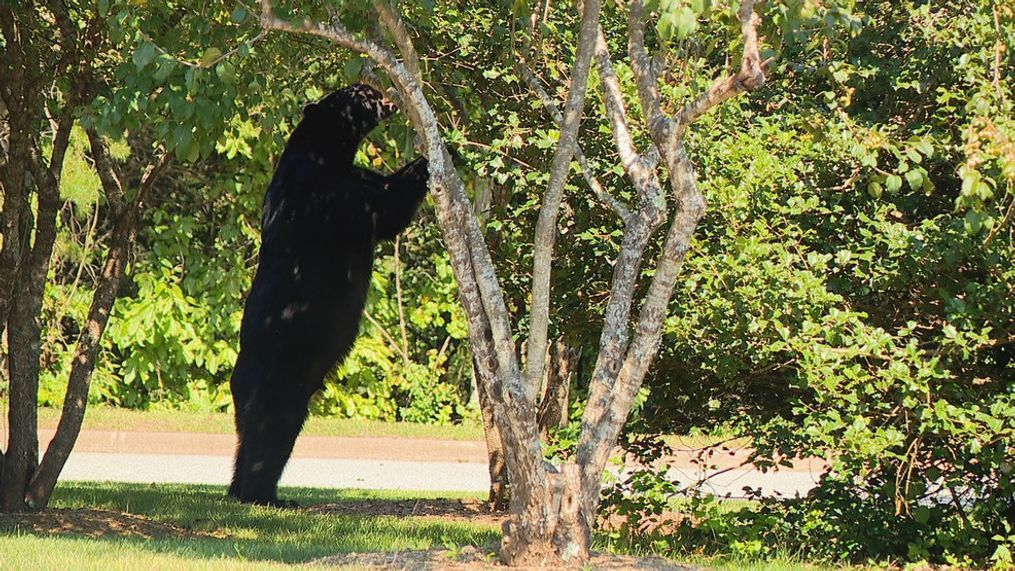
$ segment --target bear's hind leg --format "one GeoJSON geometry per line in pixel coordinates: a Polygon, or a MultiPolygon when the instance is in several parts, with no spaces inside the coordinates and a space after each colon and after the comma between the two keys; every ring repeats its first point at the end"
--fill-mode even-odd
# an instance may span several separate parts
{"type": "Polygon", "coordinates": [[[293,507],[295,503],[280,501],[277,496],[277,486],[283,470],[291,455],[295,441],[306,419],[308,401],[299,395],[255,398],[248,411],[243,428],[238,475],[240,486],[238,497],[242,502],[281,507],[293,507]]]}

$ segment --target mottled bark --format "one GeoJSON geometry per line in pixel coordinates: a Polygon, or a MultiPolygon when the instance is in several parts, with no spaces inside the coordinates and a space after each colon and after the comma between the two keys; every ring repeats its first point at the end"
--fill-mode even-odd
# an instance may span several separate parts
{"type": "Polygon", "coordinates": [[[504,447],[500,430],[495,420],[493,404],[487,392],[486,385],[480,381],[478,369],[474,363],[473,372],[476,379],[476,388],[484,429],[484,433],[487,450],[490,485],[488,496],[488,501],[491,511],[500,511],[508,508],[508,478],[504,447]]]}
{"type": "Polygon", "coordinates": [[[582,17],[578,44],[574,63],[571,69],[571,81],[560,127],[560,134],[550,169],[547,189],[543,196],[535,231],[531,293],[529,334],[526,348],[527,352],[525,382],[528,399],[534,403],[544,371],[548,336],[552,262],[555,240],[558,233],[558,215],[564,188],[570,169],[570,164],[577,147],[577,134],[584,111],[585,96],[597,35],[601,0],[585,0],[582,7],[582,17]]]}

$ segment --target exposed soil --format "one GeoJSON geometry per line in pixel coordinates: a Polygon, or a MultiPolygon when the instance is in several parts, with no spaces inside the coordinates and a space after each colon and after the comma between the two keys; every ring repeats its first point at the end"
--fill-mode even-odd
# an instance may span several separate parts
{"type": "Polygon", "coordinates": [[[301,508],[307,512],[312,513],[363,516],[390,516],[402,518],[415,517],[437,518],[450,521],[465,521],[482,525],[499,526],[507,517],[506,512],[490,512],[485,501],[474,499],[430,499],[408,500],[379,500],[354,500],[308,506],[301,508]]]}
{"type": "MultiPolygon", "coordinates": [[[[493,570],[524,569],[517,567],[509,568],[500,564],[493,549],[478,549],[470,546],[454,551],[444,548],[437,548],[421,551],[376,552],[339,554],[310,562],[321,565],[375,569],[387,571],[423,571],[448,569],[457,570],[493,570]]],[[[635,557],[596,553],[585,568],[600,570],[698,571],[704,568],[677,564],[659,557],[635,557]]]]}
{"type": "MultiPolygon", "coordinates": [[[[84,509],[50,509],[37,513],[0,514],[0,532],[23,532],[27,533],[69,535],[94,538],[124,537],[149,539],[172,538],[182,539],[204,537],[217,537],[214,533],[187,528],[177,525],[153,520],[141,515],[131,514],[111,510],[88,508],[84,509]]],[[[201,527],[197,521],[196,526],[201,527]]]]}

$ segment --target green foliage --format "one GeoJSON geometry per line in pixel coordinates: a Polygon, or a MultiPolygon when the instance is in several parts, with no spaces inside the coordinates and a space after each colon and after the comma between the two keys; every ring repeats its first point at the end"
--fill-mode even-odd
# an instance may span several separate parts
{"type": "MultiPolygon", "coordinates": [[[[1010,528],[1015,490],[1011,467],[1015,429],[1013,253],[1010,215],[1015,196],[1011,177],[1012,81],[1010,61],[1013,15],[1008,7],[988,2],[952,4],[886,2],[864,5],[861,28],[812,53],[792,46],[763,94],[715,113],[698,127],[691,144],[711,207],[696,240],[700,254],[688,260],[682,289],[677,292],[649,405],[655,424],[673,430],[720,426],[752,440],[755,465],[774,467],[786,458],[817,455],[831,464],[819,487],[804,499],[778,501],[724,515],[711,513],[708,503],[691,504],[670,548],[732,553],[785,551],[826,559],[932,561],[971,565],[1002,561],[1011,548],[1010,528]]],[[[651,514],[655,504],[641,497],[643,513],[651,514]]],[[[646,495],[662,483],[638,484],[646,495]]]]}

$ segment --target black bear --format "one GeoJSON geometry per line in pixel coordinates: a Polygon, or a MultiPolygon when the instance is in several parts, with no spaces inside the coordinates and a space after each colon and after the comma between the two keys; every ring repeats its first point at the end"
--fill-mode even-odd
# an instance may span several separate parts
{"type": "Polygon", "coordinates": [[[277,483],[307,416],[310,397],[322,387],[325,375],[347,355],[356,338],[369,285],[376,242],[392,239],[408,225],[427,190],[428,175],[427,160],[421,157],[388,177],[353,165],[353,158],[363,138],[395,109],[374,88],[358,84],[334,92],[304,109],[302,120],[291,135],[265,195],[261,226],[262,241],[256,273],[245,306],[240,335],[240,352],[230,380],[239,443],[229,495],[248,503],[279,506],[292,505],[277,498],[277,483]]]}

